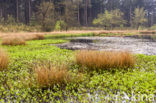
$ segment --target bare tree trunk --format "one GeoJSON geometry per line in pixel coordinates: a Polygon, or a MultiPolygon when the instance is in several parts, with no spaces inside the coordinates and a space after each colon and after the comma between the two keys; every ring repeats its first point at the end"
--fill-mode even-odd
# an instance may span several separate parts
{"type": "Polygon", "coordinates": [[[112,0],[111,1],[111,11],[113,9],[112,4],[112,0]]]}
{"type": "Polygon", "coordinates": [[[88,0],[85,0],[85,3],[84,14],[85,25],[88,26],[88,2],[89,4],[88,0]]]}
{"type": "Polygon", "coordinates": [[[132,4],[131,0],[130,1],[130,5],[129,12],[129,23],[131,27],[132,25],[132,7],[131,3],[132,4]]]}
{"type": "Polygon", "coordinates": [[[132,25],[132,7],[130,6],[129,17],[129,21],[131,27],[132,25]]]}
{"type": "Polygon", "coordinates": [[[27,9],[26,2],[25,0],[25,8],[24,13],[25,17],[24,15],[25,19],[25,24],[27,24],[27,12],[26,7],[27,9]]]}
{"type": "Polygon", "coordinates": [[[0,9],[0,17],[2,17],[2,9],[0,9]]]}
{"type": "Polygon", "coordinates": [[[29,11],[28,15],[29,13],[28,19],[28,23],[30,23],[31,13],[31,0],[29,0],[28,5],[29,11]]]}
{"type": "Polygon", "coordinates": [[[100,6],[100,13],[102,13],[102,8],[103,8],[101,4],[100,6]]]}
{"type": "MultiPolygon", "coordinates": [[[[2,9],[0,9],[0,21],[3,17],[2,16],[2,9]]],[[[0,23],[1,25],[1,21],[0,23]]]]}
{"type": "Polygon", "coordinates": [[[78,20],[79,25],[80,23],[80,9],[79,11],[80,8],[78,3],[78,18],[77,16],[78,20]]]}
{"type": "Polygon", "coordinates": [[[32,14],[31,9],[31,0],[26,0],[25,3],[25,23],[28,24],[30,23],[31,15],[32,14]]]}
{"type": "Polygon", "coordinates": [[[90,8],[89,11],[90,21],[92,18],[92,8],[90,8]]]}
{"type": "Polygon", "coordinates": [[[151,22],[150,26],[152,26],[154,21],[154,11],[152,9],[151,18],[151,22]]]}
{"type": "Polygon", "coordinates": [[[16,0],[16,22],[20,21],[19,20],[19,2],[20,1],[16,0]]]}

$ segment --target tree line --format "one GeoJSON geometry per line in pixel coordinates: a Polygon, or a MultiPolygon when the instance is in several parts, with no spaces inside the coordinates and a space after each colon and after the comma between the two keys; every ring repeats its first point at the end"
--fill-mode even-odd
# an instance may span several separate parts
{"type": "Polygon", "coordinates": [[[7,24],[12,23],[16,24],[19,23],[23,23],[27,25],[41,25],[43,30],[47,31],[52,29],[53,28],[60,30],[61,29],[67,29],[71,27],[88,26],[98,26],[106,28],[104,29],[109,29],[115,27],[134,27],[138,29],[140,26],[144,26],[148,27],[152,26],[156,23],[155,18],[156,20],[156,0],[1,0],[0,3],[0,24],[7,24]]]}

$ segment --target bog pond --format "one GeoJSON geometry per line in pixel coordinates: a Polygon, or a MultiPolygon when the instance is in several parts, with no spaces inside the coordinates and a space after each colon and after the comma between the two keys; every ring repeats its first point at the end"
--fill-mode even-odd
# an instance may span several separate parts
{"type": "Polygon", "coordinates": [[[106,50],[114,50],[121,51],[119,50],[126,51],[124,50],[129,51],[136,54],[154,55],[156,55],[156,36],[152,35],[136,35],[132,36],[116,37],[76,37],[64,38],[71,41],[70,42],[61,44],[57,44],[55,45],[62,49],[77,50],[101,50],[99,51],[106,50]]]}

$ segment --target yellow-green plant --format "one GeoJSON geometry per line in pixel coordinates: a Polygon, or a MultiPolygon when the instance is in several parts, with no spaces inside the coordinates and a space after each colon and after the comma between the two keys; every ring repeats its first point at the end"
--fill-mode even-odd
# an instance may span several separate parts
{"type": "Polygon", "coordinates": [[[7,67],[9,62],[9,58],[7,52],[6,54],[6,50],[5,52],[1,47],[0,50],[0,71],[5,70],[7,67]]]}

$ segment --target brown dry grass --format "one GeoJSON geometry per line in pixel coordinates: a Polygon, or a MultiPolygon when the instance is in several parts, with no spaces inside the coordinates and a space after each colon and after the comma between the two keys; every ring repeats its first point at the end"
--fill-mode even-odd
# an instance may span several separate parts
{"type": "Polygon", "coordinates": [[[131,53],[124,51],[80,51],[76,53],[76,63],[80,65],[88,67],[90,69],[102,69],[119,68],[124,68],[133,67],[135,63],[135,59],[133,55],[131,53]]]}
{"type": "Polygon", "coordinates": [[[42,34],[32,34],[34,35],[26,34],[16,35],[18,34],[14,35],[16,34],[13,35],[13,34],[9,35],[6,35],[2,37],[2,45],[25,45],[26,43],[26,41],[31,40],[43,40],[44,39],[44,35],[42,34]]]}
{"type": "Polygon", "coordinates": [[[6,54],[6,50],[5,52],[4,50],[0,48],[0,71],[5,70],[7,67],[9,62],[9,58],[7,52],[6,54]]]}
{"type": "Polygon", "coordinates": [[[2,45],[14,45],[12,46],[19,45],[25,45],[26,43],[26,42],[23,38],[16,36],[13,37],[12,36],[8,37],[2,38],[2,45]]]}
{"type": "Polygon", "coordinates": [[[156,34],[156,31],[151,30],[149,31],[140,31],[140,34],[148,35],[149,34],[156,34]]]}
{"type": "Polygon", "coordinates": [[[37,34],[35,35],[37,39],[38,40],[43,40],[45,38],[43,34],[37,34]]]}
{"type": "Polygon", "coordinates": [[[147,32],[149,35],[149,31],[150,33],[153,32],[151,33],[155,32],[156,34],[156,31],[152,30],[148,31],[150,30],[128,30],[124,29],[126,30],[73,30],[65,31],[57,32],[59,31],[55,32],[57,31],[51,32],[20,32],[14,33],[12,32],[8,33],[10,32],[4,33],[6,32],[0,32],[0,37],[2,38],[8,36],[12,36],[10,35],[15,36],[25,36],[25,38],[29,38],[28,40],[32,40],[31,37],[35,37],[33,36],[37,34],[43,35],[47,34],[51,35],[55,35],[58,34],[56,35],[65,34],[71,34],[75,35],[75,34],[90,33],[94,33],[95,35],[99,35],[104,33],[107,34],[111,33],[116,34],[121,34],[119,33],[124,34],[130,34],[128,33],[137,34],[141,34],[147,32]]]}
{"type": "Polygon", "coordinates": [[[45,65],[43,66],[44,65],[35,67],[35,71],[37,75],[36,74],[37,80],[37,82],[39,86],[39,87],[43,88],[41,87],[53,87],[54,85],[58,85],[62,87],[63,86],[64,86],[71,81],[71,76],[69,72],[68,71],[65,66],[60,67],[56,67],[51,65],[49,66],[45,65]]]}
{"type": "Polygon", "coordinates": [[[22,34],[18,36],[20,37],[27,41],[30,40],[43,40],[44,39],[44,35],[42,34],[37,34],[29,35],[31,34],[25,35],[26,34],[22,34]]]}
{"type": "Polygon", "coordinates": [[[13,35],[18,35],[18,36],[22,35],[26,35],[26,36],[39,34],[44,35],[46,34],[50,35],[54,35],[58,34],[56,35],[63,34],[71,34],[75,35],[76,34],[89,33],[93,33],[97,34],[102,33],[136,33],[137,34],[141,31],[137,30],[71,30],[67,31],[60,31],[46,32],[20,32],[14,33],[12,32],[8,33],[10,32],[4,33],[6,32],[0,32],[0,37],[3,37],[13,35]]]}

